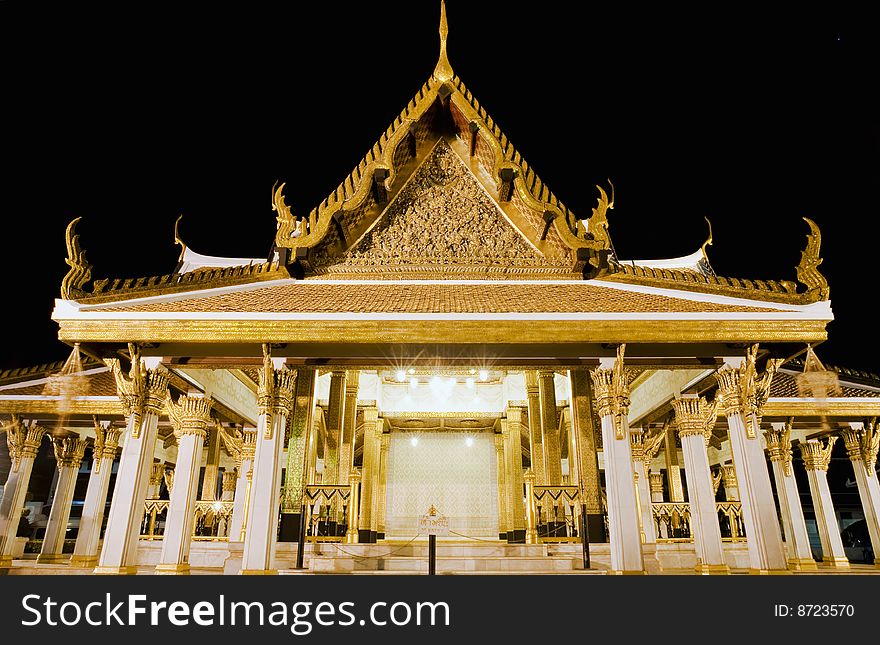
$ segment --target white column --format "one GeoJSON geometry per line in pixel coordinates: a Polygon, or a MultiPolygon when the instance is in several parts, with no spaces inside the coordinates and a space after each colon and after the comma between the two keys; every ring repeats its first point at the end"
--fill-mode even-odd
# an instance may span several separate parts
{"type": "Polygon", "coordinates": [[[17,416],[13,415],[11,422],[3,425],[7,436],[7,443],[12,464],[0,502],[0,567],[11,567],[16,536],[34,462],[46,430],[35,422],[22,422],[17,416]]]}
{"type": "Polygon", "coordinates": [[[643,542],[651,544],[656,542],[657,537],[653,516],[649,476],[649,466],[650,460],[646,461],[646,447],[645,443],[647,432],[641,430],[630,432],[631,448],[636,486],[637,486],[638,504],[640,512],[641,534],[643,542]]]}
{"type": "Polygon", "coordinates": [[[158,428],[158,416],[164,409],[168,391],[169,373],[157,365],[159,361],[151,360],[152,370],[141,363],[138,353],[133,353],[133,368],[128,377],[123,374],[116,359],[107,361],[113,369],[118,393],[128,420],[125,441],[117,473],[109,515],[96,574],[127,574],[132,575],[137,573],[138,541],[153,458],[158,428]]]}
{"type": "Polygon", "coordinates": [[[844,430],[842,434],[848,454],[852,464],[875,558],[873,563],[880,566],[880,486],[875,468],[880,442],[880,435],[872,423],[865,426],[861,424],[852,424],[852,429],[844,430]]]}
{"type": "Polygon", "coordinates": [[[230,522],[229,535],[230,541],[235,542],[243,541],[243,532],[252,475],[252,469],[256,438],[256,428],[243,427],[242,432],[242,440],[238,446],[237,463],[237,477],[234,497],[233,512],[230,522]]]}
{"type": "Polygon", "coordinates": [[[186,395],[179,398],[177,402],[168,401],[167,408],[173,427],[178,446],[175,470],[175,485],[171,493],[160,560],[155,569],[155,574],[187,575],[190,571],[188,557],[193,534],[194,515],[202,450],[209,425],[213,425],[211,416],[212,400],[199,395],[186,395]]]}
{"type": "Polygon", "coordinates": [[[772,430],[766,431],[764,435],[771,461],[782,518],[789,565],[793,570],[816,570],[817,566],[812,554],[797,485],[793,469],[790,435],[790,426],[783,423],[772,423],[772,430]]]}
{"type": "Polygon", "coordinates": [[[684,457],[691,519],[691,526],[698,562],[696,569],[699,574],[729,574],[729,567],[725,564],[715,500],[715,493],[706,450],[708,440],[714,427],[716,418],[716,406],[695,395],[684,395],[672,402],[684,457]]]}
{"type": "MultiPolygon", "coordinates": [[[[754,358],[752,354],[746,359],[727,359],[725,364],[717,373],[719,405],[726,415],[734,464],[736,469],[738,485],[746,531],[751,573],[760,574],[772,574],[789,572],[767,466],[754,411],[750,409],[744,418],[744,400],[754,398],[757,379],[754,369],[754,358]],[[730,365],[737,360],[742,363],[738,368],[730,365]]],[[[767,378],[761,377],[762,384],[767,378]]]]}
{"type": "Polygon", "coordinates": [[[110,421],[95,425],[96,438],[93,447],[93,462],[78,530],[77,539],[70,562],[72,567],[92,567],[97,564],[98,546],[105,509],[110,477],[112,473],[112,465],[115,458],[121,431],[110,427],[110,421]]]}
{"type": "Polygon", "coordinates": [[[258,396],[260,415],[257,428],[253,474],[248,502],[248,512],[241,573],[248,575],[274,574],[278,572],[274,567],[277,531],[279,518],[282,460],[288,416],[292,409],[296,374],[283,366],[283,359],[272,359],[266,354],[260,377],[258,396]]]}
{"type": "Polygon", "coordinates": [[[629,403],[628,376],[623,367],[623,352],[621,347],[618,351],[617,360],[610,364],[608,359],[601,359],[600,368],[591,372],[595,388],[597,407],[601,421],[608,511],[609,537],[611,549],[611,574],[644,574],[644,566],[640,535],[638,505],[633,475],[633,465],[627,417],[629,403]]]}
{"type": "Polygon", "coordinates": [[[73,437],[53,438],[53,446],[58,472],[58,479],[40,553],[37,559],[37,563],[57,563],[64,559],[62,552],[78,473],[87,445],[87,440],[73,437]]]}
{"type": "Polygon", "coordinates": [[[848,569],[850,565],[845,553],[827,479],[827,471],[836,437],[829,437],[824,445],[816,438],[799,444],[806,469],[823,553],[823,562],[835,568],[848,569]]]}

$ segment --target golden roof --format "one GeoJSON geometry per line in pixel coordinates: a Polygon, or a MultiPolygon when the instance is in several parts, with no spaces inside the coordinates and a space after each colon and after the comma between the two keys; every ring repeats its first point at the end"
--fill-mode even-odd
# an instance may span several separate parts
{"type": "Polygon", "coordinates": [[[820,241],[819,229],[809,219],[810,233],[796,273],[802,287],[789,280],[750,280],[720,277],[713,272],[624,263],[616,258],[609,233],[609,215],[615,200],[599,187],[599,199],[589,218],[574,214],[538,176],[451,67],[447,51],[448,28],[445,3],[441,2],[439,59],[432,74],[341,184],[308,214],[299,215],[286,203],[283,183],[272,192],[278,227],[267,263],[125,280],[93,280],[73,224],[68,229],[68,273],[62,285],[62,298],[90,304],[293,277],[477,278],[515,277],[519,279],[567,278],[574,280],[598,278],[632,284],[700,292],[781,303],[806,304],[829,299],[828,284],[818,270],[820,241]]]}

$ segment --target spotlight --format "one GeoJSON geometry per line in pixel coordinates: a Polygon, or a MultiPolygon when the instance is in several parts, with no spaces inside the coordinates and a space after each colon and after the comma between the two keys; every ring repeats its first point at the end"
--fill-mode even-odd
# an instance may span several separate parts
{"type": "Polygon", "coordinates": [[[482,381],[487,381],[489,377],[489,374],[487,370],[480,370],[479,375],[479,379],[482,381]]]}
{"type": "Polygon", "coordinates": [[[469,371],[470,374],[472,375],[476,373],[476,369],[474,368],[470,368],[469,371]]]}
{"type": "Polygon", "coordinates": [[[466,386],[472,390],[475,386],[475,379],[472,377],[468,377],[466,380],[466,386]]]}
{"type": "Polygon", "coordinates": [[[411,388],[415,388],[417,387],[419,382],[417,378],[412,376],[409,380],[409,384],[411,388]]]}
{"type": "Polygon", "coordinates": [[[416,447],[418,444],[418,437],[414,436],[410,438],[410,442],[411,446],[416,447]]]}
{"type": "Polygon", "coordinates": [[[467,438],[466,436],[465,443],[468,448],[469,447],[473,446],[474,441],[473,437],[468,436],[467,438]]]}
{"type": "Polygon", "coordinates": [[[440,376],[435,375],[429,380],[429,384],[434,390],[439,388],[443,385],[443,381],[440,376]]]}
{"type": "Polygon", "coordinates": [[[411,375],[413,375],[415,372],[414,368],[409,368],[408,373],[411,375]]]}
{"type": "Polygon", "coordinates": [[[404,382],[406,379],[406,374],[404,370],[398,370],[396,373],[396,380],[399,382],[404,382]]]}
{"type": "Polygon", "coordinates": [[[457,380],[453,377],[451,377],[447,379],[446,384],[450,388],[455,386],[457,382],[457,380]]]}

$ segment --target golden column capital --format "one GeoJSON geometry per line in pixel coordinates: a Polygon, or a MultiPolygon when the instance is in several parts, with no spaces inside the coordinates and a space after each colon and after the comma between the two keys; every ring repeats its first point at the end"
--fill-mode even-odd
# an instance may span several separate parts
{"type": "Polygon", "coordinates": [[[127,376],[122,371],[119,359],[105,359],[105,364],[111,368],[116,383],[117,393],[123,408],[123,412],[126,417],[134,416],[136,421],[132,430],[132,438],[138,438],[140,434],[140,420],[144,413],[160,414],[163,410],[168,396],[168,386],[170,378],[170,373],[162,367],[147,369],[140,356],[138,348],[134,344],[129,344],[129,350],[131,357],[131,367],[127,376]]]}
{"type": "Polygon", "coordinates": [[[22,421],[14,414],[11,422],[3,426],[7,436],[7,444],[12,466],[12,472],[17,472],[22,459],[27,458],[36,458],[43,438],[47,430],[34,421],[30,422],[22,421]]]}
{"type": "Polygon", "coordinates": [[[152,486],[159,486],[162,481],[164,473],[164,464],[160,462],[155,462],[151,465],[151,469],[149,479],[149,484],[152,486]]]}
{"type": "Polygon", "coordinates": [[[253,460],[255,453],[257,432],[256,428],[242,427],[241,436],[240,450],[238,462],[240,463],[245,460],[253,460]]]}
{"type": "Polygon", "coordinates": [[[632,459],[635,461],[640,460],[644,462],[646,470],[650,470],[651,465],[658,452],[664,440],[667,427],[664,425],[663,429],[631,431],[630,435],[632,459]]]}
{"type": "Polygon", "coordinates": [[[95,438],[93,448],[93,460],[95,473],[100,472],[100,464],[103,459],[108,458],[113,459],[115,458],[122,432],[120,429],[114,429],[108,421],[105,426],[93,415],[93,422],[95,434],[95,438]]]}
{"type": "Polygon", "coordinates": [[[851,429],[843,430],[841,434],[850,460],[854,462],[863,461],[869,477],[875,473],[875,466],[880,446],[880,435],[877,431],[873,422],[867,422],[861,430],[851,429]]]}
{"type": "Polygon", "coordinates": [[[234,492],[236,487],[237,473],[235,470],[224,470],[222,476],[222,491],[227,492],[234,492]]]}
{"type": "Polygon", "coordinates": [[[777,461],[782,463],[783,469],[785,476],[791,476],[792,453],[790,437],[791,429],[791,422],[787,422],[783,429],[772,429],[764,432],[764,436],[771,461],[777,461]]]}
{"type": "Polygon", "coordinates": [[[175,436],[179,438],[184,435],[190,434],[205,437],[208,425],[213,425],[211,414],[213,402],[210,398],[199,395],[182,395],[174,403],[169,397],[166,407],[173,429],[175,436]]]}
{"type": "Polygon", "coordinates": [[[607,416],[613,416],[616,432],[616,438],[620,440],[624,439],[624,421],[628,415],[629,401],[629,382],[633,372],[623,366],[625,348],[625,344],[618,346],[616,359],[612,368],[598,368],[590,372],[593,381],[597,412],[600,417],[607,416]]]}
{"type": "Polygon", "coordinates": [[[717,400],[726,417],[740,413],[744,419],[747,437],[751,439],[756,438],[764,406],[769,396],[772,380],[782,361],[781,359],[768,359],[764,374],[757,374],[756,366],[758,344],[754,344],[749,349],[739,367],[735,367],[725,364],[715,374],[718,387],[717,400]]]}
{"type": "Polygon", "coordinates": [[[731,464],[723,464],[720,468],[720,472],[723,484],[727,488],[729,488],[738,486],[735,465],[731,464]]]}
{"type": "Polygon", "coordinates": [[[278,414],[289,415],[293,408],[294,402],[296,378],[296,372],[283,365],[276,369],[272,361],[268,345],[263,344],[263,366],[259,374],[258,397],[259,414],[268,416],[265,431],[265,439],[272,439],[272,416],[278,414]]]}
{"type": "Polygon", "coordinates": [[[78,469],[82,462],[85,450],[88,444],[86,439],[74,437],[55,437],[52,443],[58,469],[68,467],[78,469]]]}
{"type": "Polygon", "coordinates": [[[704,398],[693,395],[685,395],[672,401],[675,417],[675,421],[678,433],[682,437],[697,435],[701,435],[708,446],[717,417],[718,407],[717,402],[707,403],[704,398]]]}
{"type": "Polygon", "coordinates": [[[649,473],[650,491],[653,494],[658,493],[663,494],[663,478],[662,473],[649,473]]]}
{"type": "Polygon", "coordinates": [[[812,439],[799,444],[805,466],[807,470],[818,470],[827,471],[830,463],[833,447],[838,438],[837,436],[828,437],[824,446],[821,439],[812,439]]]}

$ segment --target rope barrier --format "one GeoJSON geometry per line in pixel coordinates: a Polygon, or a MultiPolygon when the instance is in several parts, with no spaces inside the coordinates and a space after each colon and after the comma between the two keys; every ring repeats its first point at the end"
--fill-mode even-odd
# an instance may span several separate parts
{"type": "Polygon", "coordinates": [[[384,554],[369,556],[356,554],[345,550],[336,543],[330,543],[339,551],[356,559],[362,560],[375,559],[382,559],[400,551],[414,542],[419,536],[418,534],[406,543],[384,554]]]}

